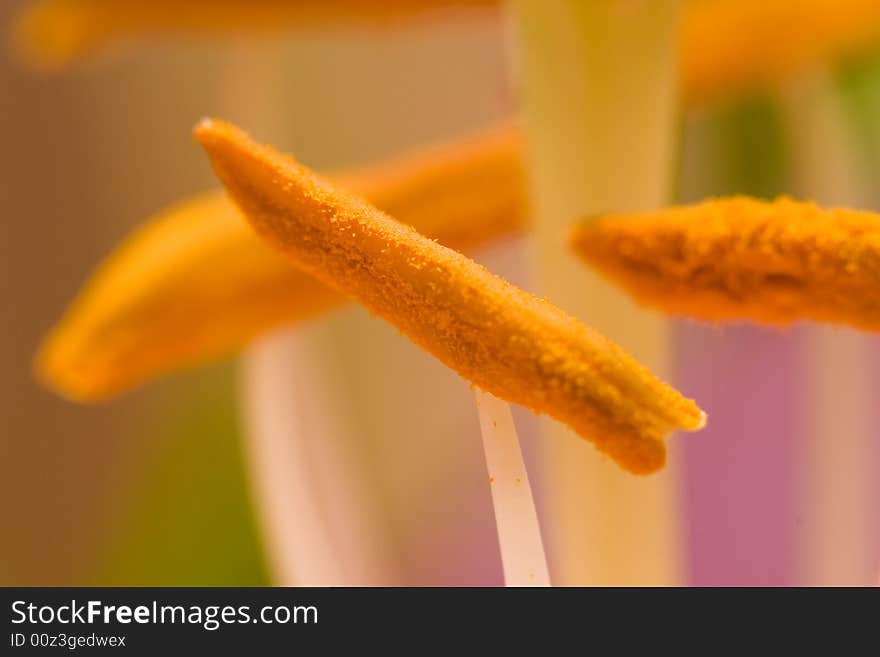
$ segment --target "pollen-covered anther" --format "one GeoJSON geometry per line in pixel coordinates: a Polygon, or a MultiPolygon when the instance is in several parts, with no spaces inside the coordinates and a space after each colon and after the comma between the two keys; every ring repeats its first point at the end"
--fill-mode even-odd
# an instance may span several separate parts
{"type": "Polygon", "coordinates": [[[632,473],[647,474],[664,466],[666,450],[663,438],[674,429],[696,430],[704,426],[705,416],[696,404],[659,380],[616,345],[552,305],[513,286],[470,259],[427,238],[387,216],[363,200],[336,187],[268,147],[259,146],[236,127],[208,119],[199,125],[195,134],[209,154],[217,174],[258,234],[302,269],[342,293],[352,297],[479,388],[509,402],[517,403],[566,423],[632,473]],[[335,226],[326,220],[330,213],[337,218],[335,226]]]}
{"type": "Polygon", "coordinates": [[[880,214],[846,209],[823,209],[811,203],[782,198],[769,202],[742,197],[706,201],[700,204],[635,215],[609,215],[580,222],[572,231],[571,247],[586,262],[628,291],[637,301],[668,313],[709,321],[746,320],[765,324],[786,325],[801,319],[844,324],[871,331],[880,330],[880,214]]]}
{"type": "MultiPolygon", "coordinates": [[[[299,270],[256,237],[226,194],[220,190],[172,206],[137,230],[96,271],[40,349],[36,365],[38,377],[65,396],[86,402],[114,395],[158,375],[230,353],[270,330],[324,313],[344,303],[346,299],[299,270]]],[[[450,247],[469,251],[520,229],[525,214],[519,158],[520,135],[516,125],[508,124],[468,137],[421,149],[358,170],[334,175],[334,180],[450,247]]],[[[338,221],[331,211],[327,220],[334,225],[338,221]]]]}

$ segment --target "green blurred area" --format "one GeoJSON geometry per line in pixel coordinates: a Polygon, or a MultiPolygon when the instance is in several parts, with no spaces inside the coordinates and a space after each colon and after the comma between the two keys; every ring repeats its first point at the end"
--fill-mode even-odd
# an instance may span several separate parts
{"type": "Polygon", "coordinates": [[[718,181],[709,194],[718,195],[745,194],[770,200],[785,189],[785,171],[786,149],[782,119],[777,103],[771,96],[760,95],[720,108],[713,123],[717,144],[715,151],[717,165],[719,169],[718,181]]]}
{"type": "Polygon", "coordinates": [[[863,57],[845,62],[839,67],[837,79],[841,96],[858,137],[854,141],[858,146],[867,171],[874,171],[880,164],[880,105],[880,50],[869,56],[863,57]]]}
{"type": "Polygon", "coordinates": [[[269,583],[258,535],[246,474],[243,448],[235,401],[233,368],[225,363],[175,383],[172,395],[161,402],[141,428],[155,447],[130,490],[120,494],[125,500],[120,522],[112,533],[106,553],[98,559],[99,569],[90,583],[95,585],[234,586],[257,586],[269,583]]]}
{"type": "MultiPolygon", "coordinates": [[[[696,202],[708,196],[743,194],[769,199],[788,192],[791,154],[786,132],[785,119],[776,94],[771,91],[752,95],[692,113],[685,132],[685,170],[680,179],[679,197],[684,202],[696,202]]],[[[865,171],[872,171],[880,165],[880,68],[880,51],[866,56],[841,62],[832,72],[835,86],[844,107],[865,171]]]]}

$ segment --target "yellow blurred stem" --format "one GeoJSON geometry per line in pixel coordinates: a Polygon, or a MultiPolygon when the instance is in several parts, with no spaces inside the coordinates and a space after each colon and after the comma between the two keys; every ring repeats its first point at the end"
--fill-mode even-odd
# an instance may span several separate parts
{"type": "MultiPolygon", "coordinates": [[[[561,248],[566,228],[574,218],[603,211],[658,207],[667,200],[671,185],[676,97],[676,74],[679,4],[673,0],[637,0],[622,2],[516,0],[516,8],[530,149],[529,167],[540,290],[567,311],[598,326],[661,373],[667,369],[667,323],[655,315],[636,310],[620,293],[587,272],[561,248]]],[[[542,427],[548,437],[540,443],[545,463],[542,484],[547,490],[546,524],[550,537],[553,579],[556,584],[673,584],[679,581],[679,534],[675,506],[675,466],[650,480],[625,477],[607,461],[572,438],[571,432],[556,423],[542,427]]]]}
{"type": "Polygon", "coordinates": [[[294,28],[328,25],[388,25],[420,18],[440,9],[492,7],[492,0],[154,0],[36,0],[18,19],[14,37],[17,50],[30,65],[40,68],[58,68],[93,51],[127,39],[182,34],[214,35],[251,33],[263,36],[283,33],[294,28]]]}
{"type": "MultiPolygon", "coordinates": [[[[805,377],[806,408],[804,473],[801,491],[805,522],[799,523],[799,583],[806,585],[868,585],[874,582],[878,557],[871,549],[871,537],[877,516],[872,492],[872,478],[878,471],[875,460],[865,456],[875,453],[875,428],[872,424],[874,398],[873,338],[834,327],[812,325],[805,334],[805,358],[809,376],[805,377]]],[[[855,136],[850,128],[833,77],[825,70],[790,81],[779,94],[791,149],[792,189],[823,204],[866,206],[870,198],[855,136]]],[[[876,281],[867,281],[863,292],[872,292],[876,281]]]]}
{"type": "MultiPolygon", "coordinates": [[[[343,303],[345,299],[291,266],[288,260],[265,246],[248,227],[237,208],[219,191],[174,206],[139,229],[99,268],[57,328],[50,334],[37,359],[37,373],[49,385],[70,398],[86,401],[114,395],[157,375],[234,351],[263,332],[293,322],[311,318],[343,303]]],[[[359,171],[338,176],[340,183],[428,235],[452,247],[467,250],[518,230],[523,214],[519,132],[514,126],[505,126],[480,135],[437,146],[359,171]]]]}

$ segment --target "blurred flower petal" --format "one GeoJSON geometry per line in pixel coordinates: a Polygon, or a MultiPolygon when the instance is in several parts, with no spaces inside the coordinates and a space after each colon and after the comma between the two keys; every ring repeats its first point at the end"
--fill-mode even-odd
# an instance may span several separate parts
{"type": "Polygon", "coordinates": [[[741,196],[643,214],[606,216],[581,222],[574,230],[571,244],[580,257],[616,282],[643,304],[671,313],[708,321],[749,320],[761,323],[784,325],[803,319],[846,324],[867,330],[880,330],[880,214],[844,209],[823,210],[815,205],[782,198],[770,203],[741,196]]]}
{"type": "MultiPolygon", "coordinates": [[[[171,207],[136,232],[98,269],[43,347],[36,362],[39,376],[65,396],[84,401],[110,396],[160,374],[234,351],[267,330],[318,315],[345,302],[344,298],[293,267],[288,260],[264,245],[253,233],[224,193],[217,191],[171,207]]],[[[519,131],[511,125],[336,177],[341,184],[452,248],[471,249],[517,230],[524,216],[519,151],[519,131]]]]}
{"type": "Polygon", "coordinates": [[[288,158],[257,144],[232,125],[206,119],[196,128],[196,136],[210,156],[218,175],[257,232],[307,272],[356,299],[473,384],[506,401],[519,404],[568,424],[627,470],[639,474],[651,473],[665,465],[665,435],[676,428],[695,430],[705,425],[705,416],[695,403],[660,381],[617,346],[547,302],[518,289],[471,260],[409,229],[356,197],[334,187],[288,158]]]}

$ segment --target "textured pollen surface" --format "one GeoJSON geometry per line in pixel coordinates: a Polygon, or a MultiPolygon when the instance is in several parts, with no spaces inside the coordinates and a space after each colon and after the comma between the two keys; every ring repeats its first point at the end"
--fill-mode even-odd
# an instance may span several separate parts
{"type": "Polygon", "coordinates": [[[811,203],[803,203],[784,198],[769,202],[737,197],[639,215],[606,216],[581,222],[573,229],[572,246],[576,253],[647,306],[706,321],[745,320],[784,326],[799,319],[848,324],[865,330],[880,331],[880,214],[843,209],[824,210],[811,203]]]}
{"type": "Polygon", "coordinates": [[[706,418],[696,405],[656,378],[620,348],[555,307],[515,287],[464,256],[422,236],[354,196],[337,189],[291,160],[256,144],[237,128],[217,121],[203,121],[195,134],[208,152],[216,172],[257,232],[314,277],[353,297],[468,380],[496,396],[565,422],[632,473],[646,474],[661,468],[665,461],[664,435],[675,428],[700,429],[706,418]]]}
{"type": "MultiPolygon", "coordinates": [[[[289,260],[263,243],[243,219],[239,210],[221,190],[171,207],[138,230],[98,269],[45,343],[37,359],[38,376],[64,395],[83,401],[102,398],[123,391],[151,377],[233,351],[267,331],[323,313],[347,300],[291,265],[289,260]]],[[[519,159],[520,133],[514,125],[505,125],[475,136],[421,150],[387,162],[335,176],[334,180],[441,242],[457,249],[472,249],[516,231],[525,215],[519,159]]]]}

